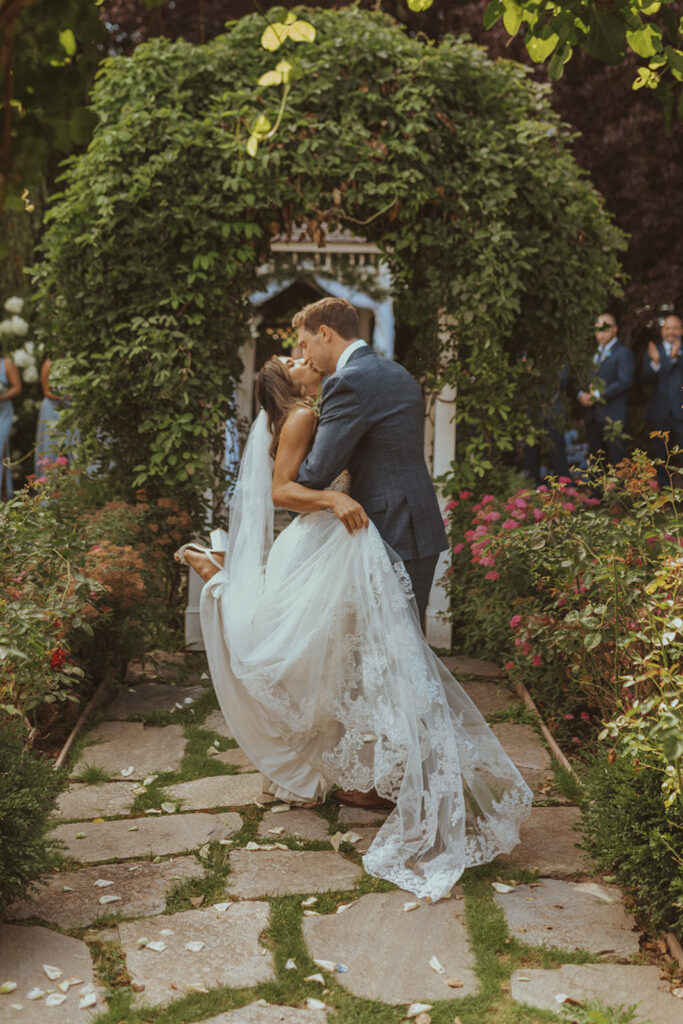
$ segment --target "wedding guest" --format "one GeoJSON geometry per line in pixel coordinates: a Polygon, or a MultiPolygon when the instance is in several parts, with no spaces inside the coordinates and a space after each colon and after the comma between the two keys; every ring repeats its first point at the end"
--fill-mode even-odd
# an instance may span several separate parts
{"type": "Polygon", "coordinates": [[[12,471],[9,462],[9,441],[13,418],[13,398],[21,394],[22,388],[20,375],[13,361],[0,350],[0,500],[9,500],[13,495],[12,471]]]}
{"type": "Polygon", "coordinates": [[[595,380],[588,389],[579,391],[578,400],[584,408],[584,417],[589,457],[596,459],[603,454],[611,465],[616,466],[626,455],[622,433],[628,418],[627,396],[633,382],[634,366],[632,353],[618,338],[618,328],[614,316],[605,312],[596,318],[595,331],[597,350],[593,358],[595,380]]]}
{"type": "MultiPolygon", "coordinates": [[[[668,486],[670,481],[666,466],[669,449],[675,446],[683,447],[683,357],[680,352],[683,333],[683,324],[677,315],[668,315],[661,324],[661,337],[659,341],[650,341],[643,359],[643,378],[650,387],[645,419],[651,432],[668,432],[668,442],[660,436],[650,438],[650,450],[653,460],[661,460],[661,464],[657,466],[657,478],[660,486],[668,486]]],[[[681,466],[681,455],[672,457],[670,464],[681,466]]]]}
{"type": "Polygon", "coordinates": [[[35,469],[36,476],[41,476],[46,466],[55,461],[58,456],[63,455],[71,460],[70,450],[75,439],[73,435],[60,431],[57,424],[62,411],[68,407],[68,397],[54,389],[50,382],[51,370],[54,364],[53,360],[46,358],[43,362],[40,375],[43,397],[40,408],[36,432],[35,469]]]}

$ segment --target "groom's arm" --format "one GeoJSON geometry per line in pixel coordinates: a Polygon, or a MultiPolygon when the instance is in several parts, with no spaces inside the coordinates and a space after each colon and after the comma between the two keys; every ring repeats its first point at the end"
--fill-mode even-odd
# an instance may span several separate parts
{"type": "Polygon", "coordinates": [[[299,468],[297,479],[300,484],[310,488],[321,489],[327,487],[346,468],[357,445],[368,427],[358,395],[343,375],[331,379],[324,389],[322,413],[312,449],[299,468]]]}

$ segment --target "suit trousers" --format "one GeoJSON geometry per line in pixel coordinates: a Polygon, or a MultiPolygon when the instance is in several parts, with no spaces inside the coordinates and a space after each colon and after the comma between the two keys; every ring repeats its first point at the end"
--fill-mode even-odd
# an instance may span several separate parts
{"type": "Polygon", "coordinates": [[[667,444],[662,437],[649,438],[650,452],[652,459],[661,459],[664,464],[668,461],[669,473],[664,465],[657,466],[657,479],[661,487],[670,486],[669,472],[679,471],[683,463],[682,455],[669,456],[669,450],[675,446],[683,448],[683,421],[671,419],[648,422],[648,433],[652,431],[668,431],[669,437],[667,444]]]}
{"type": "Polygon", "coordinates": [[[429,596],[439,555],[438,554],[422,558],[408,559],[404,561],[405,568],[411,580],[416,601],[421,624],[424,630],[425,615],[429,596]]]}
{"type": "Polygon", "coordinates": [[[601,453],[605,455],[608,463],[614,467],[626,457],[626,450],[623,440],[607,440],[604,436],[605,428],[603,424],[593,421],[586,424],[586,438],[590,456],[597,458],[601,453]]]}

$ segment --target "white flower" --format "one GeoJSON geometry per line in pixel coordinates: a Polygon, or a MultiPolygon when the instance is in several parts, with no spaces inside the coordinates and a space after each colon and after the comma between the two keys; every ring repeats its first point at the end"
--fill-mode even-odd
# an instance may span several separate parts
{"type": "Polygon", "coordinates": [[[11,314],[19,314],[22,312],[24,304],[24,300],[17,296],[9,297],[4,304],[4,309],[11,314]]]}
{"type": "Polygon", "coordinates": [[[18,336],[25,336],[28,332],[28,323],[21,317],[17,315],[13,315],[10,321],[11,329],[14,334],[18,336]]]}
{"type": "Polygon", "coordinates": [[[12,355],[12,359],[18,369],[24,369],[30,366],[33,361],[30,355],[26,351],[26,350],[22,348],[16,350],[12,355]]]}
{"type": "Polygon", "coordinates": [[[35,383],[39,380],[37,369],[34,363],[25,370],[23,374],[23,378],[26,383],[35,383]]]}
{"type": "Polygon", "coordinates": [[[11,323],[9,319],[4,320],[0,321],[0,337],[10,335],[8,334],[13,333],[11,330],[11,323]]]}
{"type": "Polygon", "coordinates": [[[34,344],[31,340],[25,343],[24,348],[27,353],[32,356],[34,355],[34,344]]]}

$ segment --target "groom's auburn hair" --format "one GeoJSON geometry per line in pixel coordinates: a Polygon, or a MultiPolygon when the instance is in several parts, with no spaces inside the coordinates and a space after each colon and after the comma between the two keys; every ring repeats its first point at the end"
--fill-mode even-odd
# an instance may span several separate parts
{"type": "Polygon", "coordinates": [[[312,334],[317,333],[323,324],[334,330],[345,340],[352,340],[359,337],[360,331],[358,315],[354,306],[347,299],[331,297],[326,297],[306,306],[295,314],[292,321],[292,326],[296,329],[302,328],[312,334]]]}

